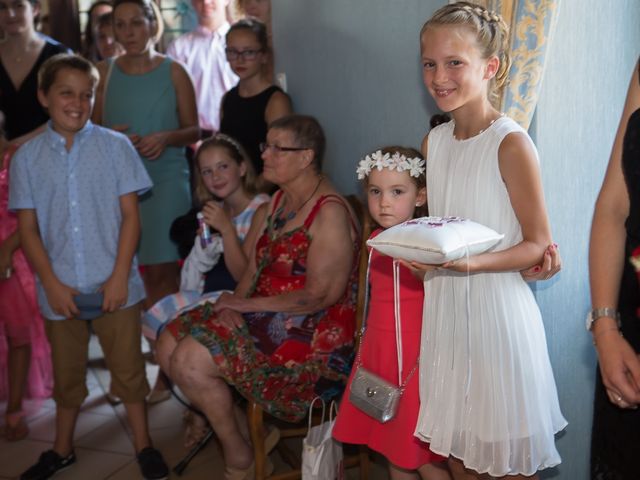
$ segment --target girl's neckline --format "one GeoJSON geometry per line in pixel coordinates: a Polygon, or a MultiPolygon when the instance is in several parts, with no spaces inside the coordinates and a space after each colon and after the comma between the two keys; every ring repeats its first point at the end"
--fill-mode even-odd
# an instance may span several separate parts
{"type": "Polygon", "coordinates": [[[456,137],[454,132],[455,128],[455,121],[453,118],[451,121],[452,128],[451,129],[451,133],[454,141],[459,142],[466,142],[474,140],[480,138],[484,134],[489,131],[493,128],[495,124],[499,123],[502,119],[507,118],[504,113],[500,113],[498,117],[492,120],[491,121],[488,126],[482,129],[474,135],[467,138],[460,139],[456,137]]]}
{"type": "Polygon", "coordinates": [[[265,92],[276,85],[272,84],[269,84],[268,86],[256,93],[251,95],[245,96],[241,94],[239,86],[238,87],[238,96],[243,99],[251,99],[259,96],[265,93],[265,92]]]}

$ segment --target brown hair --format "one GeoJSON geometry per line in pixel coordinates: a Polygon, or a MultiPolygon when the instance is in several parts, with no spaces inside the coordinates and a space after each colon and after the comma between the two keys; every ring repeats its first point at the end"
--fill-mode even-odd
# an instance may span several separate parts
{"type": "Polygon", "coordinates": [[[297,147],[310,149],[314,152],[313,165],[317,173],[321,172],[326,146],[326,140],[324,132],[318,121],[312,116],[296,114],[291,114],[275,120],[268,126],[268,130],[275,129],[287,131],[293,134],[295,141],[297,147]]]}
{"type": "Polygon", "coordinates": [[[101,6],[108,6],[113,7],[111,0],[98,0],[93,2],[87,12],[87,21],[84,32],[84,43],[87,48],[86,53],[90,53],[89,50],[95,43],[94,35],[93,34],[96,27],[93,23],[92,14],[93,14],[93,10],[101,6]]]}
{"type": "Polygon", "coordinates": [[[261,51],[268,54],[269,50],[269,46],[267,30],[265,24],[255,18],[250,17],[238,21],[231,25],[226,35],[226,39],[228,42],[229,37],[232,32],[244,30],[253,33],[260,46],[261,51]]]}
{"type": "Polygon", "coordinates": [[[461,26],[467,28],[476,35],[478,45],[482,55],[486,59],[495,56],[499,59],[500,64],[492,82],[492,92],[502,87],[506,82],[511,62],[508,52],[509,29],[501,16],[478,5],[463,0],[443,7],[437,10],[421,29],[420,38],[429,27],[446,25],[461,26]]]}
{"type": "Polygon", "coordinates": [[[92,80],[94,88],[99,80],[99,72],[93,64],[84,58],[76,54],[60,53],[49,58],[43,63],[38,72],[38,88],[46,95],[55,81],[59,71],[65,69],[73,69],[86,74],[92,80]]]}
{"type": "MultiPolygon", "coordinates": [[[[392,146],[388,146],[376,149],[375,151],[380,151],[383,155],[388,154],[392,156],[396,153],[403,155],[408,158],[417,158],[424,160],[423,155],[417,150],[413,148],[394,145],[392,146]]],[[[418,177],[410,176],[418,191],[423,188],[426,188],[426,164],[424,170],[418,177]]],[[[428,207],[426,202],[421,206],[416,206],[413,218],[423,217],[428,215],[428,207]]],[[[368,186],[369,176],[366,175],[362,182],[365,187],[368,186]]]]}
{"type": "Polygon", "coordinates": [[[256,175],[248,155],[240,143],[233,138],[224,134],[218,133],[203,141],[197,151],[194,158],[194,172],[195,187],[194,191],[197,201],[201,205],[212,199],[221,200],[213,195],[207,190],[200,172],[199,163],[200,158],[203,152],[210,149],[217,148],[223,149],[227,155],[239,165],[245,164],[246,172],[242,180],[243,189],[250,194],[254,194],[257,192],[256,183],[256,175]]]}
{"type": "Polygon", "coordinates": [[[154,43],[158,43],[164,32],[164,22],[158,5],[152,0],[114,0],[113,5],[114,20],[115,18],[115,12],[117,7],[123,4],[130,3],[138,6],[142,11],[143,15],[151,24],[156,30],[153,36],[154,43]]]}

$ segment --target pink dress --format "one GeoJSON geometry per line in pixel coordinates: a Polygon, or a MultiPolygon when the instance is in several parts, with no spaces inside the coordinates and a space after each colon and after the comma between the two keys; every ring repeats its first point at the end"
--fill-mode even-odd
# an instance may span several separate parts
{"type": "MultiPolygon", "coordinates": [[[[380,453],[398,467],[414,470],[428,463],[445,460],[429,450],[429,445],[414,436],[419,408],[419,377],[416,371],[409,381],[400,402],[395,418],[383,424],[359,410],[349,401],[350,379],[342,399],[333,433],[336,439],[345,443],[362,444],[380,453]]],[[[369,277],[370,285],[370,299],[364,340],[360,348],[362,366],[392,383],[398,384],[398,366],[396,350],[392,258],[374,251],[371,260],[369,277]]],[[[423,284],[405,266],[400,266],[400,297],[403,361],[403,382],[417,362],[419,353],[423,303],[424,299],[423,284]]],[[[370,238],[375,237],[380,231],[375,231],[370,238]]]]}
{"type": "MultiPolygon", "coordinates": [[[[13,273],[9,279],[4,279],[4,272],[0,272],[0,400],[6,399],[8,391],[8,377],[7,358],[9,341],[16,346],[31,344],[31,362],[25,394],[29,398],[45,398],[50,396],[53,384],[52,368],[50,356],[50,348],[44,330],[44,322],[40,314],[36,298],[35,281],[34,275],[22,251],[18,249],[13,255],[13,273]]],[[[0,172],[0,244],[17,229],[17,219],[15,214],[8,211],[9,174],[9,163],[15,149],[9,149],[3,157],[0,172]]]]}

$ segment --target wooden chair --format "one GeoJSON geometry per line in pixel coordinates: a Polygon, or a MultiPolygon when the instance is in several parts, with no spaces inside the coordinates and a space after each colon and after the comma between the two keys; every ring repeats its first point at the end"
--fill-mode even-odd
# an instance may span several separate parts
{"type": "MultiPolygon", "coordinates": [[[[255,480],[292,480],[301,478],[301,457],[288,449],[281,440],[300,437],[300,443],[307,432],[307,420],[284,428],[280,428],[280,441],[276,447],[283,458],[293,469],[289,471],[268,476],[266,475],[267,455],[265,451],[264,440],[266,433],[264,422],[265,413],[259,404],[250,401],[247,406],[247,417],[254,450],[255,465],[256,471],[255,480]]],[[[361,228],[361,244],[359,260],[359,274],[357,296],[356,329],[358,333],[362,325],[364,312],[366,272],[368,257],[366,246],[366,240],[371,232],[372,224],[368,211],[356,195],[348,195],[346,198],[360,222],[361,228]]],[[[357,453],[350,455],[345,455],[344,462],[345,468],[360,466],[360,480],[367,480],[369,473],[369,458],[367,446],[359,446],[357,453]]]]}

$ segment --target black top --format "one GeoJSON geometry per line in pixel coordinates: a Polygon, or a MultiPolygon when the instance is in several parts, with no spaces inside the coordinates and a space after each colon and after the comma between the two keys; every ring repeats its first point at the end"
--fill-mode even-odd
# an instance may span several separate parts
{"type": "Polygon", "coordinates": [[[267,104],[274,93],[282,90],[276,86],[271,86],[254,96],[250,97],[240,97],[237,86],[227,92],[222,103],[222,120],[220,128],[220,132],[230,136],[239,141],[247,151],[258,176],[263,170],[263,164],[259,147],[259,143],[266,141],[267,125],[265,115],[267,104]]]}
{"type": "MultiPolygon", "coordinates": [[[[640,463],[637,458],[640,451],[640,409],[632,410],[620,409],[609,400],[598,368],[596,384],[591,452],[591,479],[596,480],[623,480],[640,478],[640,463]]],[[[622,325],[621,330],[624,337],[636,352],[640,354],[640,272],[636,272],[634,267],[629,260],[630,256],[640,254],[640,108],[630,115],[623,141],[622,168],[629,198],[629,213],[625,225],[626,231],[625,254],[618,304],[622,325]]],[[[640,76],[640,58],[638,66],[640,76]]]]}
{"type": "Polygon", "coordinates": [[[0,109],[5,115],[5,128],[7,140],[11,140],[35,129],[47,121],[49,116],[39,102],[37,96],[37,74],[42,64],[49,58],[56,54],[70,52],[67,47],[48,37],[44,37],[45,43],[39,56],[17,91],[0,60],[0,109]]]}

